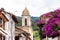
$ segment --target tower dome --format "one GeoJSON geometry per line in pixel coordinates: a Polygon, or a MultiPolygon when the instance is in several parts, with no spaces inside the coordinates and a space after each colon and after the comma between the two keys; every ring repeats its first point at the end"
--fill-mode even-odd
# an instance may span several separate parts
{"type": "Polygon", "coordinates": [[[29,15],[29,12],[27,8],[25,8],[22,13],[22,15],[29,15]]]}

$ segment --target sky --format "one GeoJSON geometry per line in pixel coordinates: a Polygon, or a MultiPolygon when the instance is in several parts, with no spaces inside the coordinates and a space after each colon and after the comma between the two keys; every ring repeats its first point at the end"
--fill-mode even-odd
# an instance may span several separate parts
{"type": "Polygon", "coordinates": [[[22,12],[25,8],[26,6],[27,8],[28,9],[31,16],[39,17],[40,16],[46,13],[60,8],[60,0],[0,0],[0,8],[4,8],[5,10],[6,11],[12,13],[17,16],[21,16],[22,14],[22,12]]]}

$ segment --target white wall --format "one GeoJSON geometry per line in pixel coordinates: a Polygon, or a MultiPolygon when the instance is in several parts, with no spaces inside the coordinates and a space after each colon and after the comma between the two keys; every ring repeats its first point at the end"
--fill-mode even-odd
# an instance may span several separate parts
{"type": "Polygon", "coordinates": [[[5,23],[5,28],[9,35],[8,37],[9,38],[5,37],[10,40],[15,40],[15,23],[12,18],[11,15],[6,13],[5,15],[9,21],[5,23]]]}
{"type": "MultiPolygon", "coordinates": [[[[58,37],[53,38],[51,37],[49,38],[48,36],[48,40],[58,40],[58,37]]],[[[47,40],[45,37],[43,40],[47,40]]]]}
{"type": "Polygon", "coordinates": [[[51,40],[58,40],[58,37],[56,37],[51,40]]]}
{"type": "Polygon", "coordinates": [[[11,24],[12,33],[11,36],[12,34],[12,39],[15,40],[15,23],[12,19],[11,24]]]}
{"type": "Polygon", "coordinates": [[[26,40],[26,37],[22,34],[20,35],[23,36],[18,39],[20,40],[26,40]]]}

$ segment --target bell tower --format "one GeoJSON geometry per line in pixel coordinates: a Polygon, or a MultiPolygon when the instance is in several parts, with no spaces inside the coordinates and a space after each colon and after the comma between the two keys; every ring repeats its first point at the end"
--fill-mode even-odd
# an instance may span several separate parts
{"type": "Polygon", "coordinates": [[[22,13],[22,27],[27,28],[29,33],[30,33],[31,37],[30,35],[31,40],[33,40],[33,30],[31,24],[31,17],[27,8],[25,8],[22,13]]]}
{"type": "Polygon", "coordinates": [[[27,8],[25,8],[22,13],[22,26],[31,26],[31,17],[27,8]]]}

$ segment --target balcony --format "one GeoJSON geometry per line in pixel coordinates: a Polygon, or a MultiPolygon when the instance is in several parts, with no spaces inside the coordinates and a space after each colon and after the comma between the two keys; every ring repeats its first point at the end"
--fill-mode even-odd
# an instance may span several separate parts
{"type": "Polygon", "coordinates": [[[8,35],[6,31],[5,32],[5,27],[1,22],[0,24],[0,34],[2,34],[6,36],[7,35],[8,35]]]}

